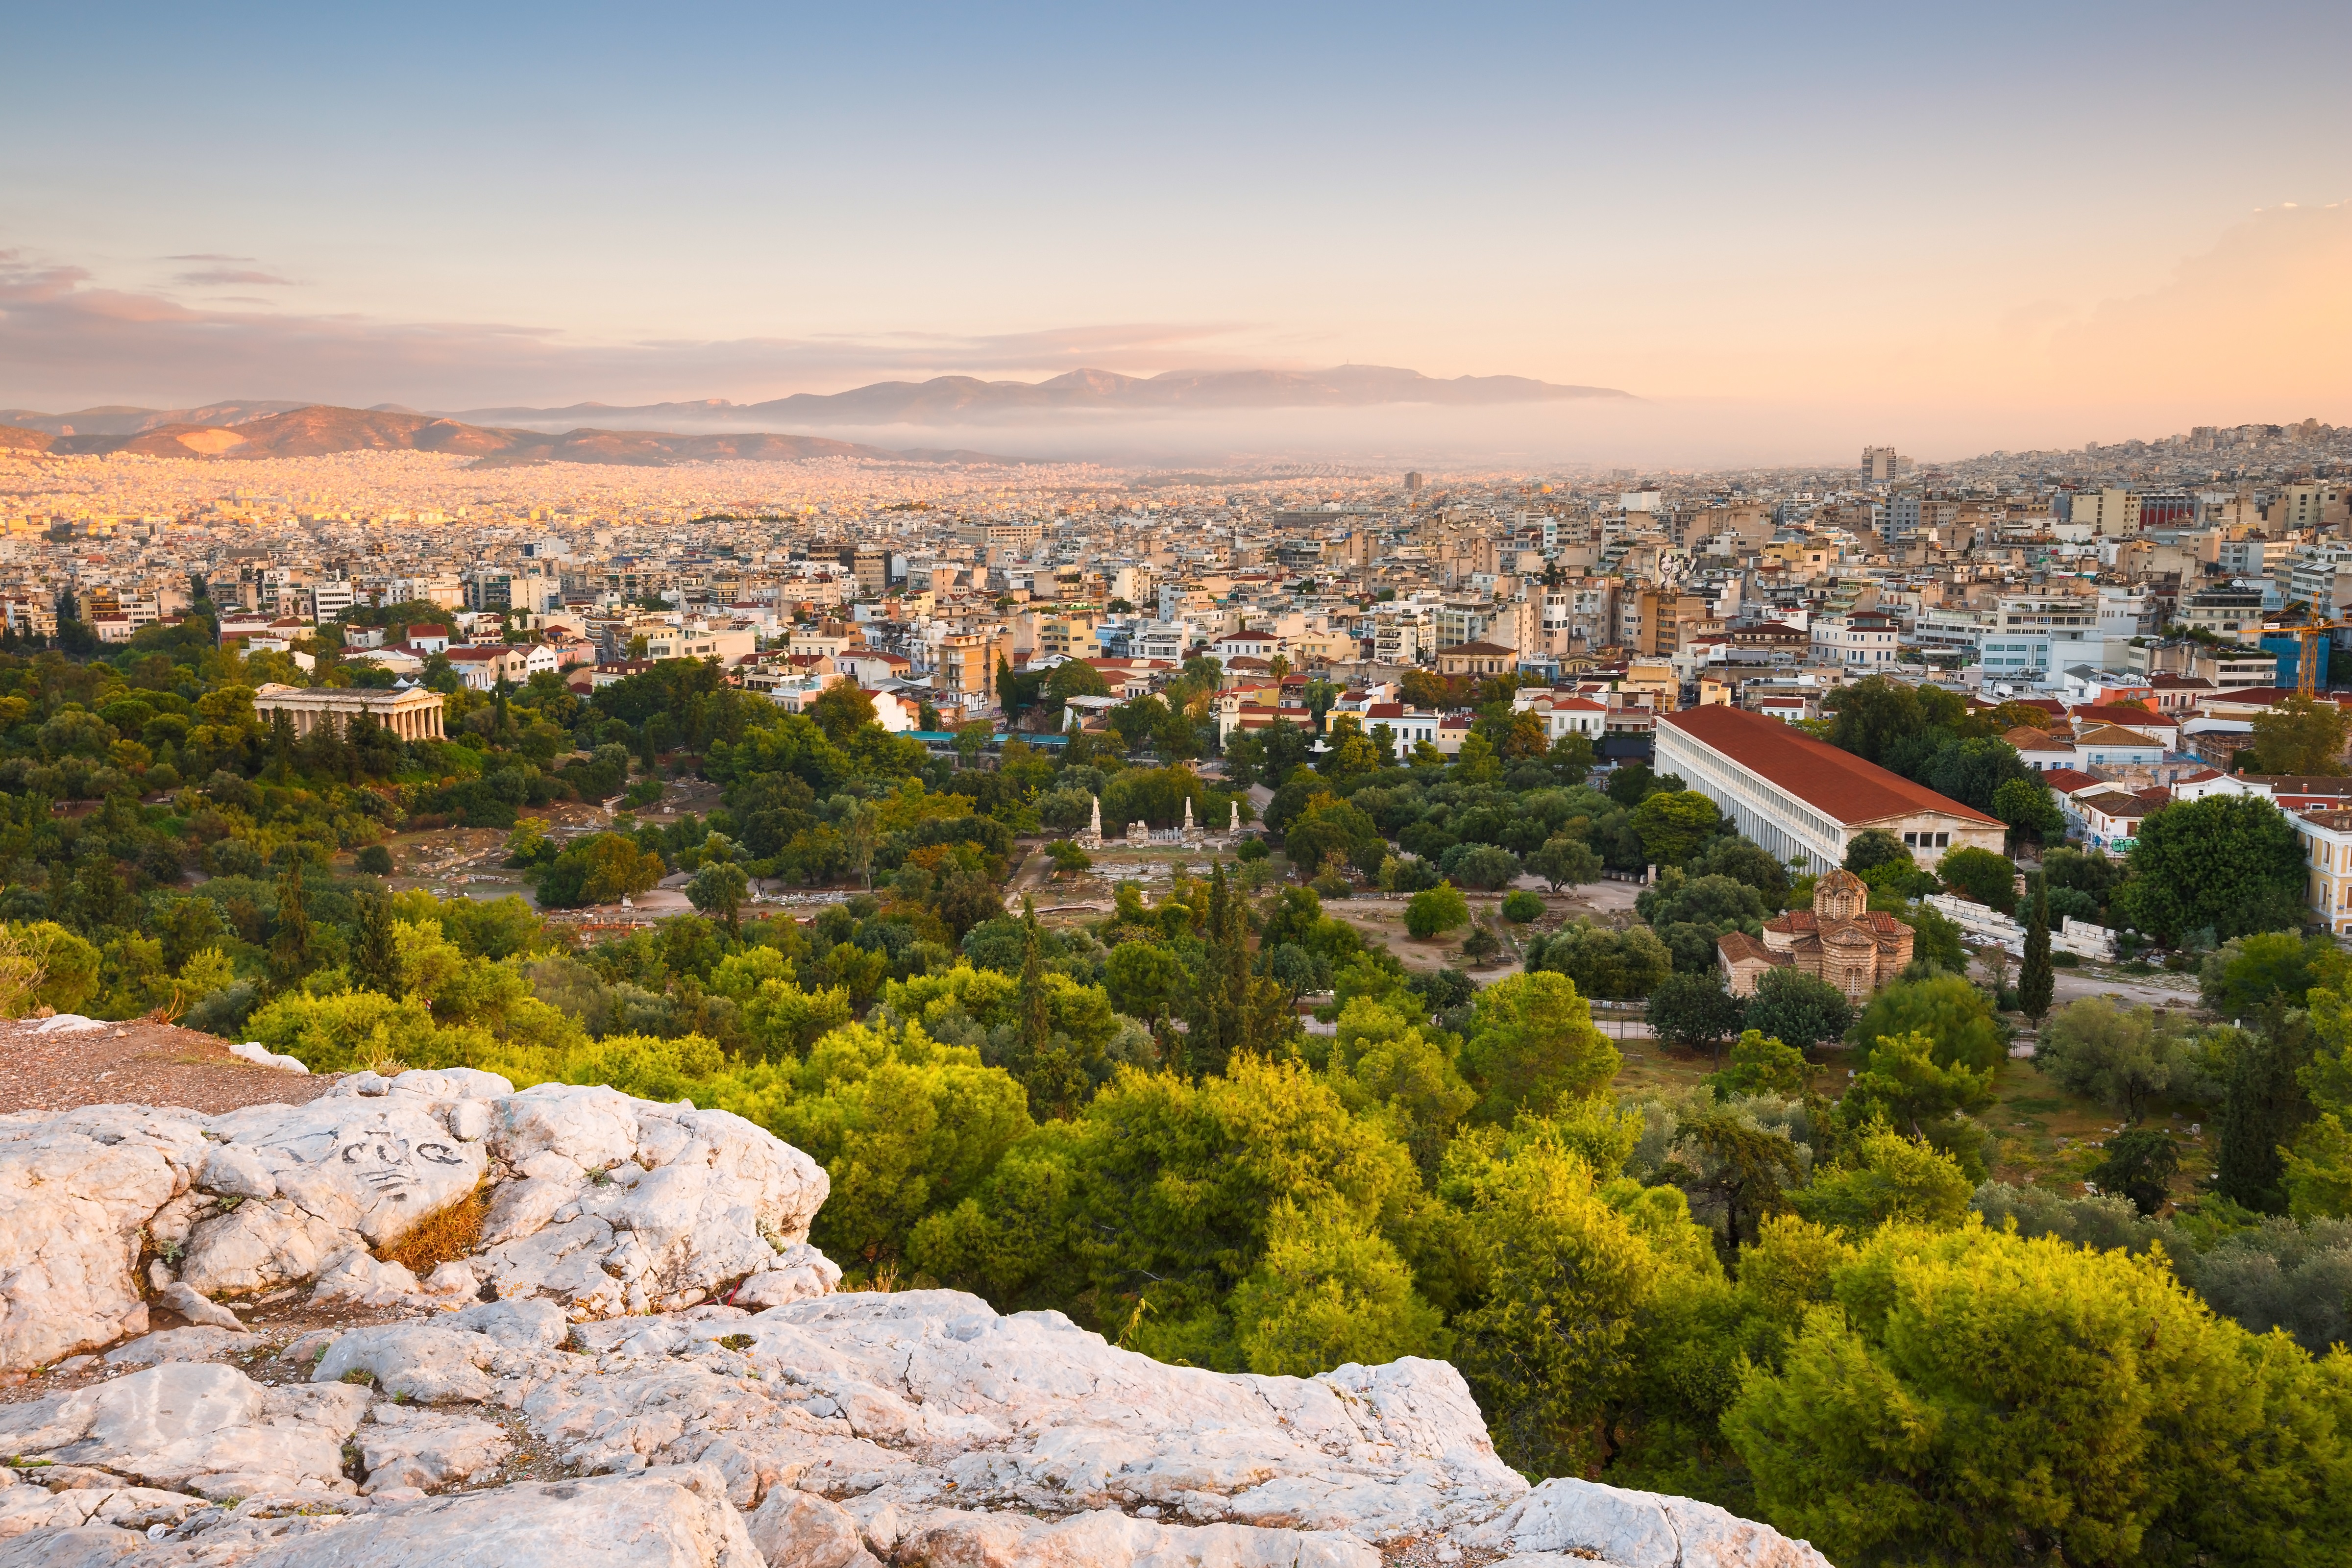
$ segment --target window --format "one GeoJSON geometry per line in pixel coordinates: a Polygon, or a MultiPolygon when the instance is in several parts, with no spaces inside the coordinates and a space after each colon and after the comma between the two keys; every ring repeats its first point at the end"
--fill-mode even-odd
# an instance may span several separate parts
{"type": "Polygon", "coordinates": [[[1939,832],[1934,835],[1936,847],[1944,847],[1948,846],[1949,841],[1949,832],[1939,832]]]}

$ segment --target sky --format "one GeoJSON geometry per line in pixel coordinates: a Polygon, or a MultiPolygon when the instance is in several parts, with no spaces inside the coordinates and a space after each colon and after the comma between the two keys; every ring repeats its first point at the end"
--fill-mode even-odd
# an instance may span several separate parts
{"type": "Polygon", "coordinates": [[[1853,6],[612,7],[12,7],[0,71],[0,405],[46,409],[273,397],[431,408],[772,396],[943,374],[1032,380],[1082,366],[1127,372],[1367,363],[1623,388],[1639,405],[1223,426],[1199,438],[1229,446],[1475,447],[1594,461],[1843,460],[1867,440],[1932,457],[2162,435],[2195,424],[2352,418],[2352,97],[2341,89],[2352,6],[2336,5],[1853,6]]]}

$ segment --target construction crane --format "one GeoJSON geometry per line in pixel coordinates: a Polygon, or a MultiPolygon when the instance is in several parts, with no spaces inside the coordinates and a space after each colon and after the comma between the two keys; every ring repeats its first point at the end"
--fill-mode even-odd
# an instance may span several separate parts
{"type": "Polygon", "coordinates": [[[2298,640],[2298,695],[2306,699],[2315,697],[2318,689],[2319,647],[2330,631],[2352,627],[2352,621],[2325,620],[2296,626],[2278,628],[2280,635],[2294,635],[2298,640]]]}

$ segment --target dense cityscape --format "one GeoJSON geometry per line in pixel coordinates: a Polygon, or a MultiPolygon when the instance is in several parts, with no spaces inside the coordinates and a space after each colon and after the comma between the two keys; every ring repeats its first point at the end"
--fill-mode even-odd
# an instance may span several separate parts
{"type": "Polygon", "coordinates": [[[0,198],[0,1568],[2304,1568],[2352,1562],[2352,379],[2349,8],[2255,5],[2214,20],[2072,0],[2032,14],[1786,7],[707,7],[676,17],[427,4],[387,17],[350,8],[20,7],[10,16],[0,198]]]}

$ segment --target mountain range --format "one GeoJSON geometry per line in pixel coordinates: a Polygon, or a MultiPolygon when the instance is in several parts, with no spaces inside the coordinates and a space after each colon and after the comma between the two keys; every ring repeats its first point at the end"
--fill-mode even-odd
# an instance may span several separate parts
{"type": "Polygon", "coordinates": [[[1076,370],[1037,384],[950,375],[918,382],[890,381],[831,395],[802,394],[749,405],[716,399],[627,406],[587,403],[556,408],[505,407],[461,411],[459,417],[529,427],[592,419],[672,426],[733,426],[782,423],[797,426],[972,425],[1056,415],[1108,416],[1248,409],[1364,406],[1396,404],[1466,405],[1594,399],[1629,399],[1631,395],[1616,389],[1556,384],[1517,376],[1428,377],[1410,369],[1350,365],[1318,371],[1174,371],[1144,379],[1100,370],[1076,370]]]}
{"type": "MultiPolygon", "coordinates": [[[[1349,365],[1321,371],[1174,371],[1144,379],[1100,370],[1076,370],[1036,384],[947,375],[919,382],[887,381],[832,395],[802,394],[748,405],[713,398],[623,406],[588,401],[561,407],[512,406],[427,412],[387,402],[365,412],[457,421],[469,425],[556,433],[622,423],[659,432],[720,427],[740,434],[772,423],[802,426],[966,425],[1058,415],[1094,416],[1420,404],[1461,406],[1596,399],[1630,401],[1630,395],[1615,389],[1557,384],[1515,376],[1428,377],[1408,369],[1349,365]]],[[[177,426],[238,427],[322,405],[296,401],[230,400],[191,408],[166,410],[109,405],[61,414],[0,407],[0,424],[68,438],[142,437],[177,426]]]]}
{"type": "MultiPolygon", "coordinates": [[[[70,455],[128,452],[155,457],[256,458],[318,456],[358,450],[416,450],[472,456],[477,466],[494,467],[551,461],[651,467],[724,458],[777,462],[837,456],[898,462],[998,464],[1019,461],[974,451],[931,448],[895,450],[818,437],[759,433],[680,435],[667,432],[577,428],[558,434],[488,426],[415,413],[312,405],[254,414],[266,405],[243,404],[186,411],[102,410],[110,423],[138,426],[112,433],[85,432],[85,414],[35,416],[73,432],[68,435],[26,424],[0,425],[0,448],[70,455]],[[244,414],[234,420],[218,416],[227,409],[244,414]],[[184,416],[191,414],[215,416],[211,423],[184,416]]],[[[19,411],[0,411],[0,418],[25,418],[19,411]]]]}

